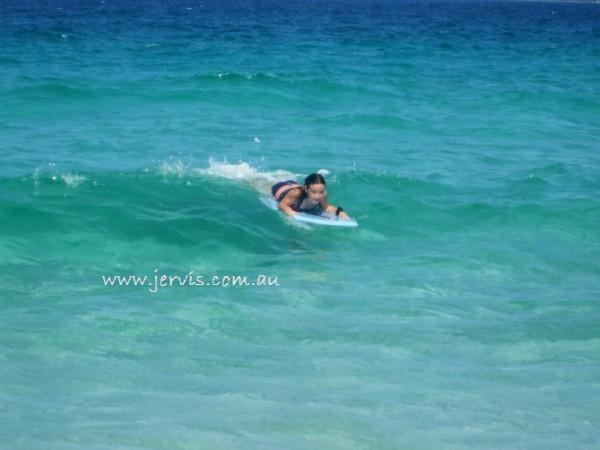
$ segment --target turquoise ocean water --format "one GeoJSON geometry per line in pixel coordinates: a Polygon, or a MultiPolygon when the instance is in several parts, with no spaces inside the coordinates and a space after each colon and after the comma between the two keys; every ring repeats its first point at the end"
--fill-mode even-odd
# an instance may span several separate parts
{"type": "Polygon", "coordinates": [[[0,4],[0,446],[9,449],[235,449],[598,449],[600,426],[600,5],[575,3],[312,1],[275,2],[157,1],[20,2],[8,0],[0,4]],[[330,199],[360,221],[358,230],[297,227],[263,205],[259,198],[272,182],[289,177],[301,178],[318,169],[327,176],[330,199]],[[204,279],[204,286],[105,286],[102,276],[190,276],[204,279]],[[213,286],[211,281],[233,276],[270,276],[278,286],[213,286]]]}

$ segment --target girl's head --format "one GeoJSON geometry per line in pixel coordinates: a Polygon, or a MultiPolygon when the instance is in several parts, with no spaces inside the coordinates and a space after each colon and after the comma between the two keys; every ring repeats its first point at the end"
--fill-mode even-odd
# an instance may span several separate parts
{"type": "Polygon", "coordinates": [[[305,178],[304,188],[306,192],[308,198],[312,201],[318,202],[326,196],[326,184],[325,180],[323,176],[317,173],[314,173],[305,178]]]}

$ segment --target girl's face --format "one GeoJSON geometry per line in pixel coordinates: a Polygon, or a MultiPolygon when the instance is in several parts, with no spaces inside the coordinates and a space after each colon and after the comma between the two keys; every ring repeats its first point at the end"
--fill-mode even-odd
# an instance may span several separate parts
{"type": "Polygon", "coordinates": [[[312,184],[305,187],[308,199],[314,202],[320,202],[326,196],[326,192],[324,184],[312,184]]]}

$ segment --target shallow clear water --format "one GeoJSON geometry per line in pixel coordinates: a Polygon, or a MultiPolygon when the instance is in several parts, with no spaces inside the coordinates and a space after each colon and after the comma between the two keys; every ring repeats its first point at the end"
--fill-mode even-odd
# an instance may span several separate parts
{"type": "Polygon", "coordinates": [[[325,448],[527,448],[594,448],[599,430],[600,321],[600,155],[600,5],[591,4],[470,2],[261,2],[97,2],[75,7],[68,2],[8,2],[0,4],[0,290],[0,440],[9,448],[325,448]],[[296,226],[263,205],[259,198],[275,180],[304,176],[319,169],[326,174],[330,199],[360,221],[359,229],[322,229],[296,226]],[[147,276],[150,282],[163,275],[189,277],[184,286],[104,286],[103,276],[147,276]],[[211,286],[212,278],[239,275],[254,281],[261,274],[277,278],[278,286],[211,286]],[[192,275],[207,283],[190,286],[192,275]]]}

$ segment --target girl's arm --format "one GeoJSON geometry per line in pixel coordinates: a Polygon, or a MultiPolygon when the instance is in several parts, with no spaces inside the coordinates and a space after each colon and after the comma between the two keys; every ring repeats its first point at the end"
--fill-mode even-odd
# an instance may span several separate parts
{"type": "MultiPolygon", "coordinates": [[[[323,209],[324,211],[332,214],[336,214],[338,207],[327,202],[327,199],[324,199],[323,204],[323,209]]],[[[340,211],[338,216],[342,219],[347,220],[349,219],[349,217],[344,211],[340,211]]]]}
{"type": "Polygon", "coordinates": [[[298,213],[293,210],[291,206],[300,198],[301,193],[301,189],[292,189],[287,192],[283,199],[278,203],[278,208],[283,212],[288,215],[292,216],[298,213]]]}

